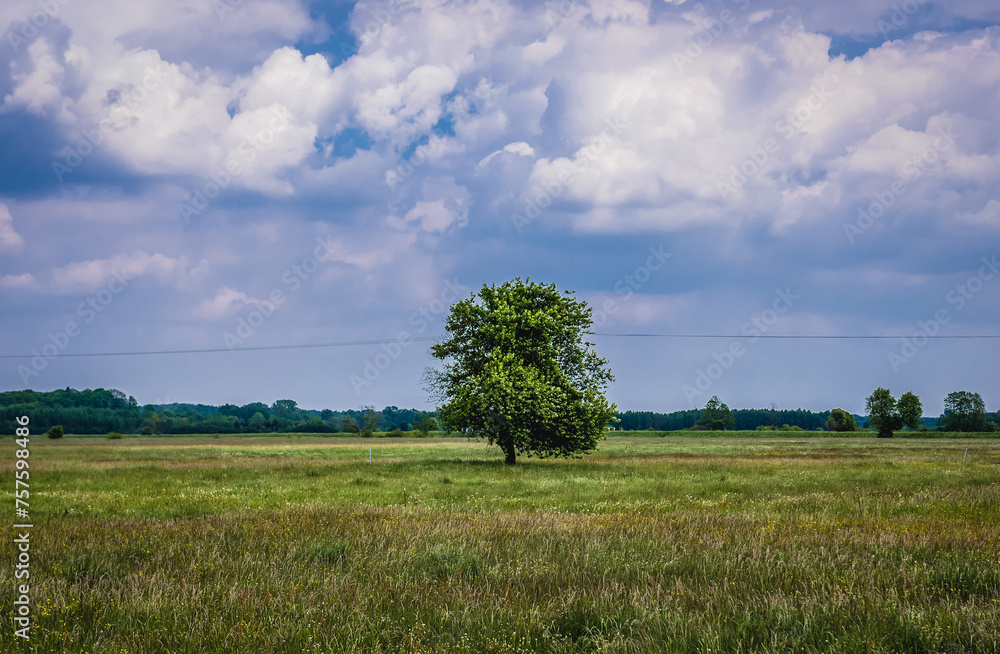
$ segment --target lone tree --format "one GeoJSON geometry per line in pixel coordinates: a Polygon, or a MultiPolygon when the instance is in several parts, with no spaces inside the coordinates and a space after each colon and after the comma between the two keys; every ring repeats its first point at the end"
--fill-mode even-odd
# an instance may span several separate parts
{"type": "Polygon", "coordinates": [[[947,394],[944,403],[944,413],[941,419],[942,428],[946,431],[985,432],[991,430],[988,420],[984,401],[978,393],[966,391],[958,391],[947,394]]]}
{"type": "Polygon", "coordinates": [[[373,437],[374,432],[377,428],[379,420],[379,414],[372,405],[367,405],[362,408],[360,434],[363,437],[373,437]]]}
{"type": "Polygon", "coordinates": [[[831,431],[843,432],[846,431],[855,431],[857,428],[856,420],[853,415],[839,408],[836,408],[831,411],[826,423],[826,430],[831,431]]]}
{"type": "Polygon", "coordinates": [[[904,424],[913,429],[917,428],[920,422],[922,411],[922,406],[919,399],[915,394],[908,392],[903,394],[897,403],[888,389],[879,386],[866,400],[866,409],[868,413],[870,425],[877,430],[879,438],[893,438],[893,432],[902,428],[904,424]]]}
{"type": "Polygon", "coordinates": [[[911,392],[906,392],[900,398],[897,405],[898,410],[902,423],[911,429],[917,429],[922,423],[922,413],[923,409],[922,404],[917,395],[911,392]]]}
{"type": "Polygon", "coordinates": [[[438,430],[439,427],[437,419],[425,412],[421,412],[418,417],[414,422],[414,430],[420,433],[422,436],[427,437],[430,432],[438,430]]]}
{"type": "Polygon", "coordinates": [[[705,408],[699,412],[699,417],[696,424],[710,430],[721,430],[732,429],[735,424],[735,420],[730,409],[726,404],[721,402],[717,396],[713,396],[706,404],[705,408]]]}
{"type": "Polygon", "coordinates": [[[591,310],[585,302],[575,300],[569,290],[560,295],[554,284],[543,284],[517,278],[500,286],[484,285],[479,292],[453,306],[444,326],[450,337],[431,348],[432,355],[446,362],[441,371],[429,370],[427,376],[428,390],[442,402],[437,415],[444,426],[469,431],[504,450],[506,464],[515,465],[517,454],[545,456],[571,456],[593,450],[614,418],[616,406],[608,403],[603,393],[613,378],[605,359],[598,357],[584,338],[592,324],[591,310]]]}

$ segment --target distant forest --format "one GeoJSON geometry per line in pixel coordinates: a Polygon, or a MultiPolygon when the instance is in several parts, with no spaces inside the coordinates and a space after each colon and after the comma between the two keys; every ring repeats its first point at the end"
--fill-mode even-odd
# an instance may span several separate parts
{"type": "MultiPolygon", "coordinates": [[[[299,408],[294,400],[278,400],[271,404],[256,402],[240,406],[229,404],[218,406],[180,403],[140,406],[135,399],[118,390],[95,389],[79,391],[69,388],[48,392],[26,390],[0,393],[0,433],[13,434],[16,416],[29,415],[35,434],[60,424],[68,434],[104,434],[110,432],[168,434],[219,433],[323,433],[358,432],[364,421],[364,410],[310,410],[299,408]]],[[[732,411],[736,430],[753,430],[759,427],[795,427],[811,431],[824,428],[830,412],[814,412],[802,409],[737,409],[732,411]]],[[[694,409],[667,413],[644,411],[626,411],[618,414],[617,430],[645,430],[670,431],[693,428],[702,410],[694,409]]],[[[376,431],[411,431],[416,422],[436,415],[432,412],[388,406],[378,411],[370,410],[376,431]]],[[[938,419],[924,417],[924,425],[933,429],[938,419]]],[[[1000,412],[989,413],[989,420],[1000,423],[1000,412]]],[[[858,427],[865,427],[866,418],[856,415],[858,427]]]]}
{"type": "MultiPolygon", "coordinates": [[[[65,432],[74,434],[139,433],[144,429],[153,434],[236,433],[322,433],[359,432],[362,425],[363,410],[308,410],[299,408],[294,400],[278,400],[270,405],[258,402],[240,406],[228,404],[220,406],[180,403],[139,405],[135,399],[118,390],[95,389],[79,391],[69,388],[48,392],[27,390],[0,393],[0,433],[14,433],[16,416],[29,415],[36,432],[60,424],[65,432]]],[[[376,431],[389,431],[397,428],[410,432],[415,421],[435,413],[389,406],[374,413],[376,431]]]]}

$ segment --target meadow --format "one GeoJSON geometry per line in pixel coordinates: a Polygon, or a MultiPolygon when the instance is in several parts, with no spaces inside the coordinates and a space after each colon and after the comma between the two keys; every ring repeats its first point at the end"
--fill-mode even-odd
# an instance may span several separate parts
{"type": "MultiPolygon", "coordinates": [[[[31,592],[36,623],[29,642],[14,638],[9,617],[0,635],[0,652],[138,653],[267,652],[1000,652],[1000,441],[992,439],[933,439],[815,438],[811,432],[749,437],[611,437],[590,457],[554,460],[520,458],[516,467],[504,467],[499,450],[462,438],[398,439],[296,437],[33,438],[31,444],[31,592]]],[[[0,480],[14,491],[14,442],[1,441],[0,480]]],[[[12,615],[13,568],[0,567],[5,614],[12,615]]],[[[0,547],[6,561],[14,560],[13,528],[4,525],[0,547]]]]}

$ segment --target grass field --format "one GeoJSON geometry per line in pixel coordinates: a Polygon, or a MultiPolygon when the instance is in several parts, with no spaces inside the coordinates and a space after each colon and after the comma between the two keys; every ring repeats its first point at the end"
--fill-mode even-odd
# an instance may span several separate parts
{"type": "MultiPolygon", "coordinates": [[[[213,437],[31,440],[31,592],[37,624],[28,644],[14,638],[9,618],[0,636],[0,650],[73,653],[222,652],[1000,652],[1000,440],[816,438],[806,434],[747,438],[610,438],[593,457],[567,460],[520,459],[518,467],[505,467],[499,450],[462,439],[393,439],[213,437]]],[[[7,437],[0,469],[6,494],[14,491],[14,442],[7,437]]],[[[6,614],[12,613],[13,569],[0,567],[6,614]]],[[[0,547],[7,562],[14,560],[13,529],[6,526],[0,547]]]]}

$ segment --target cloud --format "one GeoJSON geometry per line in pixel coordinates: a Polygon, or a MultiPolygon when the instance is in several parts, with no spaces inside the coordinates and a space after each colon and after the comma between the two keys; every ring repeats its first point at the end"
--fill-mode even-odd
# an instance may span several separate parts
{"type": "Polygon", "coordinates": [[[190,267],[186,257],[171,258],[159,253],[149,255],[141,251],[125,254],[106,259],[96,259],[77,262],[55,269],[42,281],[30,273],[4,276],[0,282],[7,288],[19,288],[52,295],[69,295],[93,292],[116,280],[126,283],[134,278],[151,277],[161,285],[184,288],[204,277],[208,271],[208,262],[203,260],[196,266],[190,267]]]}
{"type": "Polygon", "coordinates": [[[991,198],[979,212],[974,211],[964,212],[956,216],[960,221],[983,227],[1000,227],[1000,201],[991,198]]]}
{"type": "Polygon", "coordinates": [[[327,239],[329,260],[355,267],[366,273],[375,273],[383,266],[396,263],[413,245],[417,240],[416,235],[411,233],[403,234],[380,235],[377,243],[363,249],[357,248],[353,243],[358,237],[372,239],[372,234],[360,235],[355,235],[351,240],[340,238],[327,239]]]}
{"type": "MultiPolygon", "coordinates": [[[[893,11],[862,0],[845,0],[836,11],[821,3],[594,0],[536,3],[501,0],[420,0],[335,3],[171,0],[111,3],[59,2],[59,14],[15,53],[0,51],[0,138],[7,156],[4,198],[17,220],[0,215],[0,253],[6,257],[0,289],[26,309],[6,315],[0,331],[30,352],[41,326],[67,308],[61,295],[95,292],[122,270],[142,288],[129,315],[92,334],[95,350],[148,345],[205,347],[219,343],[213,320],[226,320],[256,300],[248,289],[288,289],[282,275],[315,248],[316,235],[334,235],[331,252],[259,338],[333,340],[376,333],[389,338],[451,278],[473,287],[521,275],[555,282],[595,302],[616,301],[615,330],[726,332],[766,306],[772,289],[794,284],[814,322],[783,316],[781,331],[906,334],[946,303],[947,293],[980,266],[1000,218],[1000,95],[1000,14],[989,0],[929,4],[883,36],[877,24],[893,11]],[[683,275],[658,275],[626,300],[612,289],[652,238],[669,242],[683,275]],[[190,225],[180,220],[175,207],[210,184],[226,187],[190,225]],[[891,203],[869,229],[849,243],[843,228],[892,191],[891,203]],[[50,166],[96,141],[74,174],[58,185],[50,166]],[[540,218],[515,232],[511,214],[525,215],[530,201],[540,218]],[[956,136],[941,149],[941,130],[956,136]],[[902,174],[905,192],[891,189],[902,174]]],[[[716,343],[643,343],[647,355],[636,358],[633,341],[611,340],[619,396],[655,409],[711,359],[716,343]],[[672,364],[651,384],[647,362],[659,356],[672,364]]],[[[789,354],[799,347],[840,348],[841,344],[768,342],[746,360],[744,401],[756,401],[768,364],[777,378],[829,364],[789,354]]],[[[847,343],[836,356],[875,364],[819,386],[795,379],[782,389],[794,403],[804,388],[821,398],[856,393],[857,383],[881,385],[878,348],[847,343]]],[[[418,404],[422,349],[411,347],[371,400],[418,404]]],[[[998,286],[989,285],[947,329],[996,324],[998,286]]],[[[191,378],[167,362],[154,380],[131,372],[136,389],[163,395],[163,382],[187,389],[191,378]]],[[[928,363],[920,383],[989,385],[993,377],[961,365],[946,379],[928,363]]],[[[317,374],[362,367],[366,353],[309,353],[317,374]]],[[[14,31],[40,8],[35,0],[0,2],[0,23],[14,31]]],[[[248,358],[242,377],[272,392],[248,358]]],[[[78,374],[86,383],[105,372],[98,360],[78,374]]],[[[963,360],[962,343],[937,342],[955,360],[963,360]]],[[[194,392],[234,392],[207,379],[194,392]]],[[[316,391],[303,374],[302,401],[316,391]]]]}
{"type": "Polygon", "coordinates": [[[285,171],[300,164],[312,151],[317,131],[315,124],[298,122],[284,105],[277,104],[237,114],[227,128],[223,140],[224,154],[212,176],[227,175],[240,185],[272,195],[288,195],[294,192],[293,184],[282,178],[285,171]]]}
{"type": "Polygon", "coordinates": [[[477,168],[485,167],[493,158],[506,153],[510,153],[526,157],[533,157],[535,153],[534,149],[526,143],[521,141],[508,144],[503,149],[495,151],[482,159],[477,163],[477,168]]]}
{"type": "Polygon", "coordinates": [[[5,275],[0,278],[0,287],[15,289],[27,289],[29,290],[35,288],[35,278],[29,273],[25,273],[18,275],[5,275]]]}
{"type": "Polygon", "coordinates": [[[11,63],[12,79],[15,84],[13,92],[5,97],[3,103],[0,107],[0,112],[8,112],[19,107],[23,107],[33,114],[43,115],[51,111],[61,120],[65,121],[69,119],[68,106],[71,101],[63,96],[62,87],[64,83],[66,71],[54,52],[54,46],[44,39],[39,39],[29,45],[27,50],[30,56],[31,69],[16,62],[11,63]]]}
{"type": "Polygon", "coordinates": [[[415,206],[406,213],[401,221],[390,218],[390,223],[399,228],[403,228],[412,223],[417,224],[422,230],[430,232],[442,232],[454,225],[459,227],[466,224],[472,197],[466,188],[456,184],[452,177],[437,179],[430,179],[424,182],[421,192],[422,199],[416,202],[415,206]]]}
{"type": "Polygon", "coordinates": [[[69,27],[75,42],[88,51],[95,61],[106,61],[107,53],[117,46],[133,49],[139,45],[158,50],[171,60],[186,61],[198,66],[210,66],[216,70],[246,70],[283,43],[322,38],[324,28],[311,22],[306,3],[282,0],[254,0],[207,2],[200,0],[145,0],[141,3],[101,2],[81,3],[63,0],[56,5],[29,0],[6,0],[0,7],[0,23],[10,30],[3,40],[10,41],[10,33],[30,43],[39,32],[44,36],[51,34],[54,25],[69,27]],[[48,24],[37,28],[43,17],[48,24]],[[232,43],[240,43],[240,48],[230,47],[232,43]]]}
{"type": "Polygon", "coordinates": [[[8,208],[4,203],[0,203],[0,252],[17,252],[21,250],[24,244],[23,238],[15,231],[13,223],[13,218],[8,208]]]}
{"type": "Polygon", "coordinates": [[[691,312],[696,306],[695,298],[687,294],[667,295],[652,293],[629,293],[594,292],[586,294],[585,298],[594,309],[594,324],[597,331],[610,329],[654,326],[658,329],[672,328],[687,314],[691,312]]]}
{"type": "Polygon", "coordinates": [[[222,287],[213,298],[202,302],[196,306],[193,313],[197,317],[215,320],[236,312],[248,304],[258,304],[263,301],[249,296],[245,293],[229,287],[222,287]]]}
{"type": "MultiPolygon", "coordinates": [[[[248,72],[226,74],[150,47],[127,47],[125,35],[146,34],[148,44],[161,29],[203,28],[208,20],[220,34],[272,32],[299,37],[316,31],[297,4],[283,18],[274,3],[258,2],[217,17],[209,7],[187,3],[189,17],[175,18],[164,2],[153,2],[145,12],[126,11],[101,25],[70,5],[60,17],[74,32],[62,46],[40,37],[29,45],[30,56],[13,63],[13,88],[3,106],[58,116],[69,138],[99,130],[105,148],[141,176],[225,177],[232,185],[274,196],[289,196],[346,166],[329,145],[348,128],[361,131],[387,160],[437,138],[436,157],[409,181],[414,193],[427,177],[453,177],[460,185],[504,153],[538,159],[528,180],[517,166],[487,169],[499,188],[520,184],[523,203],[563,170],[575,171],[552,208],[575,228],[612,232],[640,229],[673,230],[694,222],[744,224],[761,220],[787,230],[824,203],[846,208],[869,192],[855,177],[900,161],[901,155],[921,146],[919,133],[933,116],[989,120],[1000,108],[986,91],[1000,82],[997,27],[954,34],[927,31],[879,46],[852,60],[829,56],[831,38],[810,25],[820,14],[775,7],[733,5],[724,23],[709,5],[682,3],[653,19],[646,5],[630,0],[598,0],[572,7],[520,6],[495,0],[461,3],[426,0],[387,8],[359,2],[348,23],[357,40],[358,51],[334,67],[323,54],[306,54],[288,44],[271,50],[248,72]],[[771,140],[776,145],[760,163],[755,160],[771,140]],[[268,127],[280,115],[281,131],[268,127]],[[964,62],[979,61],[974,72],[964,62]]],[[[402,212],[415,222],[437,225],[446,217],[433,198],[402,212]]],[[[984,8],[970,4],[956,13],[981,16],[984,8]]],[[[500,210],[499,194],[488,207],[500,210]]]]}

